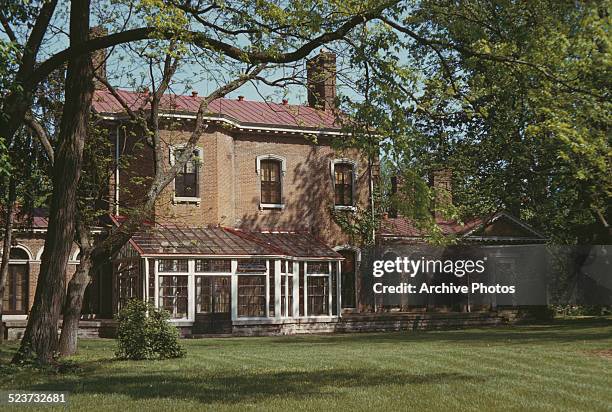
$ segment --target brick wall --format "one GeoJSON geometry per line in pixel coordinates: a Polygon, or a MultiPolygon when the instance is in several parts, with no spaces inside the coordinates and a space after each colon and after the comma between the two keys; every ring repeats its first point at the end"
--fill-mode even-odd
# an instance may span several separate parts
{"type": "MultiPolygon", "coordinates": [[[[28,309],[31,309],[34,301],[34,298],[40,272],[40,258],[43,246],[44,246],[44,233],[34,234],[14,233],[14,240],[17,244],[15,245],[24,247],[28,250],[32,257],[27,263],[28,269],[28,309]]],[[[72,259],[78,248],[76,244],[74,244],[70,253],[70,258],[66,273],[66,283],[70,280],[77,266],[72,259]]],[[[2,247],[2,242],[0,242],[0,251],[2,247]]]]}
{"type": "MultiPolygon", "coordinates": [[[[197,145],[203,152],[199,184],[200,202],[175,202],[173,183],[166,188],[156,203],[155,218],[159,223],[198,226],[219,224],[232,227],[267,230],[308,230],[332,246],[348,243],[348,239],[333,221],[331,215],[334,199],[334,191],[330,165],[333,159],[348,158],[357,162],[357,173],[355,197],[357,205],[365,208],[368,204],[368,189],[367,162],[354,150],[336,152],[326,138],[319,138],[316,144],[304,136],[284,134],[239,133],[223,127],[212,125],[201,136],[197,145]],[[270,154],[286,158],[286,173],[282,178],[284,210],[260,209],[260,182],[256,167],[256,156],[270,154]]],[[[170,167],[170,146],[184,143],[190,136],[190,123],[183,123],[181,127],[164,129],[160,135],[166,145],[164,161],[164,167],[170,167]]],[[[145,149],[129,171],[122,172],[122,190],[131,194],[130,201],[137,202],[135,195],[140,193],[138,188],[126,187],[128,175],[133,178],[152,169],[152,162],[144,158],[149,149],[145,149]]]]}

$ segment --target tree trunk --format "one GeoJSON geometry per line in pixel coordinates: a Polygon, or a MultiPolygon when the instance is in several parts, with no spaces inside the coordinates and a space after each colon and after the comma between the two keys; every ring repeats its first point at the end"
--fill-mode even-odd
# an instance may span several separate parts
{"type": "Polygon", "coordinates": [[[9,178],[8,200],[5,212],[5,222],[3,240],[2,259],[0,265],[0,343],[3,342],[5,333],[3,319],[3,300],[8,274],[8,265],[10,258],[10,252],[12,240],[12,236],[14,213],[14,207],[16,195],[16,184],[13,178],[9,178]]]}
{"type": "MultiPolygon", "coordinates": [[[[81,168],[84,142],[86,136],[93,91],[93,70],[89,55],[82,55],[69,60],[65,85],[65,100],[59,134],[59,144],[53,169],[53,192],[51,197],[48,229],[41,261],[41,267],[33,306],[20,348],[12,361],[18,363],[30,358],[35,358],[41,365],[51,362],[58,346],[58,324],[65,294],[65,272],[75,233],[75,222],[77,191],[81,168]]],[[[89,0],[71,2],[70,21],[70,45],[75,47],[87,40],[89,35],[89,24],[90,4],[89,0]]]]}
{"type": "Polygon", "coordinates": [[[91,257],[92,245],[90,238],[89,228],[85,224],[81,215],[77,215],[76,222],[76,226],[77,238],[80,246],[81,252],[80,262],[75,273],[69,282],[67,294],[63,312],[63,320],[59,346],[59,351],[61,356],[66,356],[75,354],[77,350],[79,322],[80,320],[84,295],[86,288],[90,281],[90,272],[92,269],[92,261],[91,257]]]}
{"type": "Polygon", "coordinates": [[[67,293],[63,314],[63,319],[59,345],[59,351],[61,356],[66,356],[75,354],[77,350],[78,335],[79,323],[81,315],[83,299],[86,288],[90,280],[89,272],[92,266],[90,255],[81,252],[81,260],[75,273],[69,283],[67,293]]]}

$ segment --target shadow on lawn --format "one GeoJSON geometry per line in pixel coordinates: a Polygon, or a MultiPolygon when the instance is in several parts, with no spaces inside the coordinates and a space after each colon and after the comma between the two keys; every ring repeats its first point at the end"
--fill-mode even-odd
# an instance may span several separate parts
{"type": "Polygon", "coordinates": [[[330,397],[337,396],[336,388],[376,388],[394,384],[403,385],[446,384],[454,382],[482,382],[489,378],[481,375],[477,376],[460,373],[436,373],[419,375],[401,371],[386,371],[382,376],[380,371],[360,369],[358,370],[325,370],[298,372],[252,373],[241,375],[223,376],[202,374],[188,378],[176,372],[149,374],[141,376],[114,374],[108,376],[82,377],[78,383],[56,381],[52,383],[33,386],[32,390],[67,390],[74,394],[92,394],[121,395],[136,399],[172,398],[193,400],[206,404],[218,402],[223,403],[236,403],[270,399],[275,396],[294,399],[330,397]]]}

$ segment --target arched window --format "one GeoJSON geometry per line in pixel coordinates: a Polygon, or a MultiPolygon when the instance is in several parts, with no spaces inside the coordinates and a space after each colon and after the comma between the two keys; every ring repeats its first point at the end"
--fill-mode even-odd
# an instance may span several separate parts
{"type": "MultiPolygon", "coordinates": [[[[183,167],[179,169],[174,180],[174,197],[175,201],[198,201],[200,198],[199,186],[200,182],[200,168],[202,160],[202,150],[199,148],[194,148],[191,158],[183,167]]],[[[174,147],[171,147],[171,154],[170,159],[172,166],[180,157],[185,149],[184,147],[178,146],[174,147]]]]}
{"type": "Polygon", "coordinates": [[[10,255],[9,256],[11,260],[29,260],[29,256],[27,251],[24,249],[20,247],[12,247],[10,251],[10,255]]]}
{"type": "Polygon", "coordinates": [[[30,260],[30,254],[25,248],[17,246],[11,248],[9,256],[10,258],[8,270],[8,274],[3,297],[2,295],[3,303],[4,313],[9,314],[26,314],[28,307],[28,266],[27,261],[30,260]]]}
{"type": "Polygon", "coordinates": [[[281,204],[281,181],[280,174],[281,166],[280,161],[268,159],[261,162],[261,204],[281,204]]]}
{"type": "Polygon", "coordinates": [[[354,204],[355,164],[352,160],[339,159],[332,162],[332,174],[334,186],[334,203],[336,207],[345,208],[352,208],[354,204]]]}

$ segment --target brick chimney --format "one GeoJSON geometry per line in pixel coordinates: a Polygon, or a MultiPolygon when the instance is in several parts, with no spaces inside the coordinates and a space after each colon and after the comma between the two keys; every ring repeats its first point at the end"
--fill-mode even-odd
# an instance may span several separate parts
{"type": "Polygon", "coordinates": [[[326,110],[332,110],[335,108],[336,90],[336,54],[323,50],[317,56],[307,61],[307,75],[308,103],[310,107],[326,110]]]}
{"type": "MultiPolygon", "coordinates": [[[[96,76],[106,80],[107,79],[106,72],[106,64],[107,54],[106,49],[99,49],[92,52],[91,57],[94,70],[96,76]]],[[[108,34],[108,30],[101,26],[95,26],[90,29],[90,39],[100,37],[106,36],[108,34]]],[[[94,78],[94,85],[96,90],[105,89],[105,86],[96,78],[94,78]]]]}
{"type": "Polygon", "coordinates": [[[436,219],[440,219],[443,217],[439,210],[453,205],[452,193],[452,170],[444,168],[433,171],[430,183],[435,192],[434,209],[434,214],[436,219]]]}

